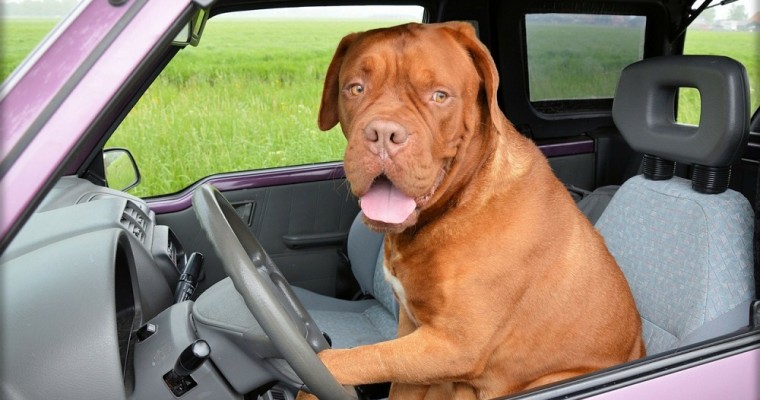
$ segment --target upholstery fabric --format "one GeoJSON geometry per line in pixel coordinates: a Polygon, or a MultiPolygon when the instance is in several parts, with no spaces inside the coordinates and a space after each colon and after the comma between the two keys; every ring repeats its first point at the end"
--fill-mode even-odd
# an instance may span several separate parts
{"type": "Polygon", "coordinates": [[[333,348],[348,348],[390,340],[396,337],[397,325],[397,318],[375,299],[354,301],[338,299],[319,294],[297,287],[292,288],[307,309],[319,328],[330,336],[333,348]]]}
{"type": "Polygon", "coordinates": [[[374,268],[374,273],[373,290],[372,294],[394,317],[397,322],[398,319],[398,306],[392,289],[389,284],[385,279],[384,266],[384,246],[381,245],[374,268]]]}
{"type": "Polygon", "coordinates": [[[597,188],[579,201],[577,203],[578,208],[585,214],[592,224],[596,223],[601,215],[608,205],[612,198],[619,188],[619,185],[611,185],[597,188]]]}
{"type": "Polygon", "coordinates": [[[372,294],[374,287],[374,268],[378,253],[380,253],[384,238],[383,234],[372,231],[362,222],[362,213],[360,212],[355,218],[349,231],[349,235],[347,241],[347,254],[351,264],[352,271],[360,286],[363,293],[368,294],[372,294]]]}
{"type": "Polygon", "coordinates": [[[690,181],[676,177],[666,181],[651,181],[638,176],[630,179],[619,189],[598,221],[596,225],[627,278],[643,321],[643,332],[648,354],[654,354],[688,344],[690,340],[698,340],[731,332],[748,323],[748,311],[736,309],[746,305],[754,296],[752,238],[754,215],[750,204],[741,194],[731,190],[715,195],[700,194],[692,190],[690,181]],[[711,323],[727,314],[738,315],[731,323],[719,324],[711,323]]]}
{"type": "Polygon", "coordinates": [[[348,244],[348,252],[352,270],[364,293],[373,297],[369,299],[354,301],[338,299],[311,292],[301,288],[293,287],[294,291],[317,324],[321,330],[330,336],[333,348],[349,348],[389,340],[396,337],[398,320],[398,308],[390,285],[385,281],[383,267],[384,254],[383,245],[384,235],[370,231],[362,222],[360,213],[354,221],[349,233],[348,244]]]}

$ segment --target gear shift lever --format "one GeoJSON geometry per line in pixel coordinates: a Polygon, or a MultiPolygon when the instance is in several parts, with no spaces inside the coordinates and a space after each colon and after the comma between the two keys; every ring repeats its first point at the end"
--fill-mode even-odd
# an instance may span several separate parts
{"type": "Polygon", "coordinates": [[[163,377],[164,381],[175,396],[179,397],[183,395],[188,391],[198,385],[190,375],[190,374],[199,368],[210,355],[210,347],[206,341],[199,339],[194,342],[182,351],[177,360],[172,370],[166,373],[163,377]]]}

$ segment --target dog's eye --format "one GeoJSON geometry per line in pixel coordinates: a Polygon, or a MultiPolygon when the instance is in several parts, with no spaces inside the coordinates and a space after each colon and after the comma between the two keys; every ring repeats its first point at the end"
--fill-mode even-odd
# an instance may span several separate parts
{"type": "Polygon", "coordinates": [[[364,90],[363,86],[359,84],[354,84],[349,87],[349,91],[352,95],[357,96],[363,94],[364,90]]]}
{"type": "Polygon", "coordinates": [[[437,91],[433,93],[432,100],[437,103],[441,103],[445,102],[448,98],[448,94],[442,91],[437,91]]]}

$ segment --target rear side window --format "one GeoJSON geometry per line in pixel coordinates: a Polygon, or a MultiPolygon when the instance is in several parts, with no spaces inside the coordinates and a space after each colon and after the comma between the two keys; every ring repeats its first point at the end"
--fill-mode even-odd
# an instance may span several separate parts
{"type": "MultiPolygon", "coordinates": [[[[543,14],[529,14],[525,16],[525,25],[529,90],[529,100],[538,111],[551,112],[557,102],[578,101],[587,105],[593,105],[595,100],[613,98],[620,72],[626,66],[643,58],[646,26],[646,16],[547,13],[543,14]]],[[[610,102],[596,102],[600,107],[610,102]]]]}
{"type": "MultiPolygon", "coordinates": [[[[747,70],[750,87],[751,112],[757,110],[760,105],[760,48],[758,40],[758,31],[760,31],[760,5],[754,0],[740,0],[729,5],[707,9],[692,23],[686,32],[683,54],[706,55],[718,55],[730,57],[742,63],[747,70]]],[[[684,124],[700,124],[701,98],[698,91],[692,88],[679,89],[677,121],[684,124]]]]}

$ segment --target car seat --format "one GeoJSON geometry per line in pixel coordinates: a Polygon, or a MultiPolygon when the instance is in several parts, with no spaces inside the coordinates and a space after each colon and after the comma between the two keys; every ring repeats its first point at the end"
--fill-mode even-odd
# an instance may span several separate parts
{"type": "Polygon", "coordinates": [[[347,244],[348,257],[351,263],[351,269],[366,299],[353,301],[339,299],[319,294],[297,287],[292,288],[322,331],[330,337],[333,348],[347,348],[389,340],[397,336],[398,307],[391,289],[384,278],[383,263],[383,235],[372,231],[362,223],[362,213],[358,214],[350,228],[347,244]]]}
{"type": "Polygon", "coordinates": [[[754,298],[752,234],[755,214],[743,194],[728,189],[731,165],[737,162],[748,139],[749,112],[749,94],[747,73],[741,64],[729,58],[716,56],[665,56],[642,60],[623,69],[613,103],[613,120],[629,145],[636,151],[644,154],[643,174],[627,180],[614,195],[596,225],[628,280],[642,318],[644,338],[648,354],[658,353],[732,332],[748,325],[750,303],[754,298]],[[676,93],[679,87],[694,87],[701,93],[701,118],[698,126],[677,124],[674,115],[676,93]],[[675,163],[690,165],[693,173],[690,180],[673,176],[675,163]]]}

